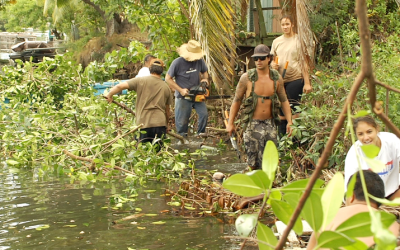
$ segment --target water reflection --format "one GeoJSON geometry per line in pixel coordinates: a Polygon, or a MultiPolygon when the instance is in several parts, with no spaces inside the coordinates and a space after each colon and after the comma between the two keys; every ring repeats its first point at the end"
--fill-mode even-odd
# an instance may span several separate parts
{"type": "Polygon", "coordinates": [[[126,187],[120,183],[70,184],[68,179],[41,179],[32,172],[15,173],[6,167],[0,175],[0,218],[1,222],[0,233],[0,250],[5,249],[240,249],[239,241],[224,239],[220,236],[235,235],[234,226],[213,217],[200,217],[196,214],[187,214],[183,216],[175,212],[173,208],[165,204],[168,198],[164,196],[165,183],[150,182],[144,187],[138,187],[136,191],[139,195],[118,209],[114,209],[113,197],[117,194],[122,194],[126,187]],[[133,219],[120,220],[134,214],[133,219]],[[151,192],[145,190],[156,190],[151,192]]]}

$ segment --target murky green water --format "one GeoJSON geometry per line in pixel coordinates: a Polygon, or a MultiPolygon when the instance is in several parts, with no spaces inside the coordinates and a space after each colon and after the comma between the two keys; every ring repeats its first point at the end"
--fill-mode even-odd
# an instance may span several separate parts
{"type": "MultiPolygon", "coordinates": [[[[213,217],[198,217],[197,212],[181,214],[180,209],[167,205],[168,197],[164,196],[165,183],[149,181],[145,187],[137,187],[137,197],[132,196],[130,200],[117,209],[114,197],[120,194],[126,194],[124,184],[117,182],[112,183],[78,184],[70,184],[68,179],[51,178],[43,179],[28,171],[24,172],[13,173],[12,169],[4,168],[0,174],[0,219],[1,223],[0,234],[0,249],[174,249],[240,249],[239,241],[221,237],[235,235],[234,225],[224,223],[221,219],[213,217]]],[[[221,155],[207,156],[197,164],[199,168],[217,169],[226,172],[237,172],[243,169],[244,164],[231,164],[223,161],[221,155]]]]}

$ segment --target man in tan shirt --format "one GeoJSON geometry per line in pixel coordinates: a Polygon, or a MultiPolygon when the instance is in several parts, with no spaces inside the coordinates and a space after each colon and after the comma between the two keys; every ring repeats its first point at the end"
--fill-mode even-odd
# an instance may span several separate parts
{"type": "Polygon", "coordinates": [[[114,86],[106,96],[109,103],[113,100],[112,96],[126,89],[136,91],[137,95],[136,104],[136,124],[143,124],[142,131],[146,132],[145,134],[141,134],[139,138],[140,142],[151,142],[155,138],[162,138],[167,132],[168,121],[170,116],[170,107],[172,104],[172,94],[168,84],[161,79],[161,75],[164,69],[164,64],[162,60],[156,58],[151,60],[149,69],[151,75],[142,77],[134,78],[114,86]]]}

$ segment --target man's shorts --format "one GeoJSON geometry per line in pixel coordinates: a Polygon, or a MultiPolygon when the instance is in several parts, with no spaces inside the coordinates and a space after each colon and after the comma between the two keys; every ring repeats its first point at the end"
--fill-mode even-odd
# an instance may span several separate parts
{"type": "Polygon", "coordinates": [[[269,140],[273,141],[277,146],[277,131],[273,119],[269,119],[267,120],[252,120],[247,127],[243,137],[244,139],[245,150],[247,155],[247,164],[253,169],[262,169],[262,162],[264,149],[267,142],[269,140]]]}

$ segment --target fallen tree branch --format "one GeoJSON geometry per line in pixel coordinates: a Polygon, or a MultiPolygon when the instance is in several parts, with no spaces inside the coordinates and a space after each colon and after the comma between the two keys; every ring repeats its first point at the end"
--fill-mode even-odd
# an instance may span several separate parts
{"type": "MultiPolygon", "coordinates": [[[[66,150],[63,150],[64,154],[65,154],[72,158],[72,159],[84,161],[89,162],[93,164],[95,164],[96,163],[92,159],[85,157],[78,156],[73,154],[66,150]]],[[[112,168],[116,170],[119,170],[123,172],[131,174],[136,176],[135,173],[117,166],[112,167],[113,166],[109,163],[105,162],[102,163],[107,166],[111,166],[112,168]]]]}
{"type": "Polygon", "coordinates": [[[107,142],[102,144],[101,146],[107,146],[114,143],[118,140],[126,136],[135,132],[144,125],[142,124],[139,125],[135,128],[128,132],[122,135],[120,135],[116,137],[110,141],[107,142]]]}
{"type": "MultiPolygon", "coordinates": [[[[135,116],[136,116],[136,113],[131,109],[124,104],[121,103],[114,100],[111,102],[113,103],[125,110],[129,113],[130,113],[135,116]]],[[[168,131],[167,134],[174,137],[178,139],[183,143],[184,143],[184,138],[181,136],[172,132],[168,131]]],[[[102,96],[106,99],[108,98],[106,96],[102,96]]]]}

